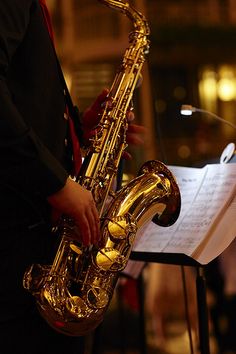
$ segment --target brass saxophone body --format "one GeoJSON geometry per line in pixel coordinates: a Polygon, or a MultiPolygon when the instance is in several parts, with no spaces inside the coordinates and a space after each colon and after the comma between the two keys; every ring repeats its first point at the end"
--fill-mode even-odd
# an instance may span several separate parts
{"type": "Polygon", "coordinates": [[[181,200],[178,186],[173,175],[163,163],[155,160],[146,162],[140,170],[138,176],[117,192],[112,191],[113,186],[122,154],[126,146],[126,132],[128,128],[127,114],[135,87],[140,76],[142,67],[149,49],[149,29],[146,19],[127,2],[122,0],[98,0],[106,5],[119,10],[131,19],[134,29],[130,36],[130,44],[125,53],[121,67],[116,75],[108,95],[108,99],[94,138],[86,154],[78,180],[80,184],[92,192],[95,201],[100,214],[101,230],[101,239],[98,245],[87,247],[76,241],[74,235],[79,232],[71,218],[63,217],[57,227],[57,231],[60,235],[61,241],[52,265],[33,264],[25,273],[23,281],[24,286],[35,296],[40,313],[51,326],[56,330],[67,335],[76,336],[85,335],[97,327],[103,319],[112,297],[120,272],[125,268],[130,255],[137,231],[150,220],[162,226],[168,226],[174,223],[179,216],[181,200]]]}

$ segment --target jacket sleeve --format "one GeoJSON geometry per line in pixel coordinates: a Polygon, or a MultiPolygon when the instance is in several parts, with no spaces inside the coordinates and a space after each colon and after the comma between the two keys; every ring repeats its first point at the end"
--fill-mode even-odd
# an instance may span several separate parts
{"type": "Polygon", "coordinates": [[[45,197],[56,192],[63,187],[68,176],[67,172],[41,141],[31,127],[27,125],[25,121],[14,102],[14,98],[7,84],[7,75],[10,64],[15,52],[21,44],[27,29],[31,8],[35,5],[33,0],[1,0],[0,5],[0,108],[0,162],[1,168],[0,173],[1,181],[7,179],[8,183],[14,183],[23,190],[30,189],[33,194],[36,191],[45,197]]]}

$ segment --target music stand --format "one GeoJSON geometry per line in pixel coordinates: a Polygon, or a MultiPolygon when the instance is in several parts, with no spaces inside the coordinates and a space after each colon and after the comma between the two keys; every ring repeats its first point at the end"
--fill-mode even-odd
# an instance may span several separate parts
{"type": "MultiPolygon", "coordinates": [[[[183,254],[169,253],[136,252],[132,252],[130,259],[138,261],[143,261],[149,263],[160,263],[174,265],[186,266],[190,266],[195,267],[197,272],[196,281],[197,305],[199,338],[200,354],[210,354],[209,343],[208,313],[206,297],[206,285],[205,278],[203,272],[203,267],[205,267],[195,260],[183,254]]],[[[142,334],[143,336],[142,343],[145,343],[146,339],[144,331],[142,334]]],[[[145,354],[145,349],[142,347],[142,354],[145,354]]],[[[140,317],[143,318],[143,316],[140,317]]]]}

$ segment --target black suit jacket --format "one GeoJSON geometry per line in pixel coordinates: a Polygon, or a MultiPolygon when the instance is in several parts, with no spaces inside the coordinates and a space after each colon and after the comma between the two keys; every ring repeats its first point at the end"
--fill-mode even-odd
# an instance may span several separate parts
{"type": "Polygon", "coordinates": [[[9,214],[10,206],[13,202],[16,195],[12,194],[12,198],[9,198],[9,190],[16,191],[20,195],[32,199],[36,198],[42,199],[62,188],[68,175],[65,166],[65,148],[64,143],[67,126],[64,116],[65,104],[63,87],[59,74],[54,50],[42,15],[40,6],[37,0],[0,0],[0,7],[0,197],[4,204],[8,200],[8,209],[4,211],[4,207],[0,205],[0,213],[9,214]]]}

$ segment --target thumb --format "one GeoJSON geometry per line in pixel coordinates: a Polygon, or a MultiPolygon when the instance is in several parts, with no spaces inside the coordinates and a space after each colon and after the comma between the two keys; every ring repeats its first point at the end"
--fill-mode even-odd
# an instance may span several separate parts
{"type": "Polygon", "coordinates": [[[106,87],[97,97],[91,107],[91,109],[95,112],[99,113],[101,112],[102,104],[106,101],[109,90],[106,87]]]}

